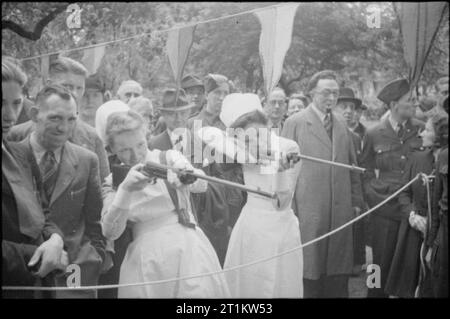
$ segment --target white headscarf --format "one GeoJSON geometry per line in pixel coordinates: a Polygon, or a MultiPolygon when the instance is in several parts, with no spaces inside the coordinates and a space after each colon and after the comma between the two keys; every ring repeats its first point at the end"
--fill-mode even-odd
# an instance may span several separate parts
{"type": "Polygon", "coordinates": [[[109,115],[116,112],[121,112],[130,110],[129,106],[123,102],[119,100],[112,100],[103,104],[98,108],[96,112],[95,123],[95,127],[97,132],[99,136],[102,140],[105,146],[107,146],[106,126],[109,115]]]}

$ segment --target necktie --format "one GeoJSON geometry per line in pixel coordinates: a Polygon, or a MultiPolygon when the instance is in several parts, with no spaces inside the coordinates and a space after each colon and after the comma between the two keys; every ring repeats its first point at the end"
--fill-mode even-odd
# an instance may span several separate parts
{"type": "Polygon", "coordinates": [[[42,182],[45,199],[47,205],[49,204],[53,191],[55,184],[57,176],[56,171],[57,173],[57,164],[55,156],[52,151],[47,151],[44,155],[41,161],[41,165],[40,166],[42,174],[42,182]]]}
{"type": "Polygon", "coordinates": [[[398,128],[397,133],[398,137],[401,138],[403,137],[404,131],[404,126],[402,124],[398,123],[397,128],[398,128]]]}
{"type": "Polygon", "coordinates": [[[327,133],[331,140],[332,138],[332,126],[331,111],[328,111],[327,109],[326,115],[324,119],[324,127],[327,133]]]}

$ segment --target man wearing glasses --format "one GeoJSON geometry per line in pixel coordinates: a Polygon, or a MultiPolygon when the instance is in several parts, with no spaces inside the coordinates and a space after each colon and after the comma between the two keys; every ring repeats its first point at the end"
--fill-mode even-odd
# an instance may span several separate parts
{"type": "MultiPolygon", "coordinates": [[[[363,205],[360,175],[355,172],[309,161],[303,161],[296,187],[293,209],[299,218],[301,238],[304,243],[314,239],[340,226],[354,218],[360,212],[363,205]]],[[[309,81],[307,90],[313,101],[306,109],[291,116],[286,120],[282,133],[283,137],[292,139],[298,143],[302,154],[326,160],[331,160],[346,164],[357,164],[354,144],[344,119],[337,114],[332,113],[332,109],[336,106],[339,95],[339,87],[336,74],[332,71],[327,70],[316,73],[309,81]]],[[[343,298],[348,297],[348,281],[353,269],[353,227],[348,227],[331,236],[304,248],[304,298],[343,298]]]]}
{"type": "Polygon", "coordinates": [[[264,105],[264,109],[269,119],[269,127],[278,129],[280,133],[284,123],[285,116],[287,112],[287,98],[285,93],[283,89],[276,87],[269,95],[264,105]]]}

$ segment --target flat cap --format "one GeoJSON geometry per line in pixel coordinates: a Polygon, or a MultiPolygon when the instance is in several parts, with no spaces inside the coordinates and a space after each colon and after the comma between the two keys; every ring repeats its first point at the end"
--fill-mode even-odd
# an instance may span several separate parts
{"type": "Polygon", "coordinates": [[[406,79],[402,78],[403,79],[398,79],[390,82],[384,86],[378,94],[377,97],[378,99],[386,104],[390,104],[389,103],[394,101],[394,102],[399,100],[399,99],[410,91],[410,87],[409,83],[406,79]]]}
{"type": "Polygon", "coordinates": [[[203,84],[202,80],[194,75],[188,75],[184,77],[181,82],[181,88],[185,90],[188,88],[195,87],[200,87],[204,88],[204,84],[203,84]]]}

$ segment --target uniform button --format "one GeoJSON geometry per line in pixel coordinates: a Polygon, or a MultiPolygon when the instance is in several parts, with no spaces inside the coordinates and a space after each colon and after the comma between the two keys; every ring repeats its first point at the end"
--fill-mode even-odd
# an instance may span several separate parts
{"type": "Polygon", "coordinates": [[[400,141],[400,144],[403,144],[403,141],[400,141]]]}
{"type": "Polygon", "coordinates": [[[404,172],[402,169],[401,173],[403,174],[404,172]]]}
{"type": "Polygon", "coordinates": [[[407,159],[406,158],[406,157],[402,155],[401,158],[403,160],[407,159]]]}

